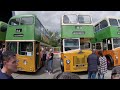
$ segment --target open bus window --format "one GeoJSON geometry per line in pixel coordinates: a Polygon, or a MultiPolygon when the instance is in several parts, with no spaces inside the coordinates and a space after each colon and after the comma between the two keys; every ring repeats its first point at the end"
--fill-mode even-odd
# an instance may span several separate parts
{"type": "Polygon", "coordinates": [[[33,42],[19,42],[19,54],[22,55],[32,56],[33,54],[33,42]]]}
{"type": "Polygon", "coordinates": [[[78,20],[77,15],[73,14],[69,15],[64,15],[63,18],[63,23],[67,24],[71,24],[70,23],[72,24],[75,23],[79,23],[78,22],[77,18],[78,20]]]}
{"type": "Polygon", "coordinates": [[[17,42],[7,42],[7,47],[6,45],[7,49],[7,50],[12,51],[17,54],[17,42]]]}
{"type": "Polygon", "coordinates": [[[22,17],[21,20],[21,25],[29,25],[33,24],[34,20],[34,18],[32,17],[22,17]]]}
{"type": "Polygon", "coordinates": [[[65,39],[64,42],[65,51],[77,49],[79,49],[79,39],[65,39]]]}
{"type": "Polygon", "coordinates": [[[114,48],[120,47],[120,38],[114,38],[113,41],[114,48]]]}
{"type": "Polygon", "coordinates": [[[100,50],[101,48],[101,43],[96,43],[96,49],[100,50]]]}
{"type": "Polygon", "coordinates": [[[90,16],[84,15],[78,15],[78,22],[81,23],[86,24],[90,24],[91,22],[91,20],[90,16]]]}
{"type": "Polygon", "coordinates": [[[116,19],[109,19],[110,25],[113,26],[118,26],[118,23],[116,19]]]}
{"type": "Polygon", "coordinates": [[[9,24],[14,26],[15,25],[19,25],[20,19],[18,18],[14,19],[11,19],[9,23],[9,24]]]}

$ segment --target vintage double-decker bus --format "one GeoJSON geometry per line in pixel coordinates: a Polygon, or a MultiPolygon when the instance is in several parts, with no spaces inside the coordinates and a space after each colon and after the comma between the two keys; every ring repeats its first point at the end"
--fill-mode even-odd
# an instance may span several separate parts
{"type": "Polygon", "coordinates": [[[95,38],[91,40],[92,44],[92,47],[98,51],[100,50],[104,53],[102,54],[106,56],[108,65],[108,69],[112,69],[115,65],[116,66],[120,65],[120,18],[114,17],[109,17],[111,16],[107,17],[101,20],[95,24],[95,38]]]}
{"type": "Polygon", "coordinates": [[[18,70],[21,71],[32,72],[36,72],[41,66],[41,58],[40,51],[41,46],[50,46],[48,45],[49,43],[49,38],[48,33],[47,33],[45,28],[37,17],[36,15],[17,15],[15,16],[14,16],[9,20],[7,30],[5,44],[7,50],[10,50],[15,52],[17,57],[18,63],[18,70]]]}
{"type": "Polygon", "coordinates": [[[3,49],[1,50],[5,49],[5,41],[7,28],[7,23],[0,21],[0,49],[3,49]]]}
{"type": "Polygon", "coordinates": [[[60,62],[61,66],[61,70],[65,72],[76,72],[87,71],[88,63],[87,64],[87,59],[88,55],[90,55],[92,53],[91,48],[91,44],[90,40],[95,37],[94,36],[94,35],[92,19],[89,15],[82,15],[70,14],[68,15],[63,15],[61,23],[61,60],[60,62]]]}

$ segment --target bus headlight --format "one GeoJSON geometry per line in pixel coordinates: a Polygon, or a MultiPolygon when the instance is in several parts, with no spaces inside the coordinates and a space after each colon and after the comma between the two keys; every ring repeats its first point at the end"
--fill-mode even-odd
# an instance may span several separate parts
{"type": "Polygon", "coordinates": [[[27,62],[25,59],[23,62],[26,66],[27,62]]]}
{"type": "Polygon", "coordinates": [[[116,59],[118,59],[118,56],[116,56],[116,59]]]}
{"type": "Polygon", "coordinates": [[[70,60],[66,60],[66,63],[69,64],[70,64],[70,60]]]}

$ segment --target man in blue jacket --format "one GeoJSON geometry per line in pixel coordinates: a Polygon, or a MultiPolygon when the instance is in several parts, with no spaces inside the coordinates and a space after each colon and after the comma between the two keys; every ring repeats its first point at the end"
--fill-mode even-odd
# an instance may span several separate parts
{"type": "Polygon", "coordinates": [[[92,54],[89,55],[87,59],[88,65],[88,79],[95,79],[96,78],[96,74],[98,70],[98,65],[100,64],[99,59],[99,57],[95,54],[95,50],[92,50],[92,54]]]}

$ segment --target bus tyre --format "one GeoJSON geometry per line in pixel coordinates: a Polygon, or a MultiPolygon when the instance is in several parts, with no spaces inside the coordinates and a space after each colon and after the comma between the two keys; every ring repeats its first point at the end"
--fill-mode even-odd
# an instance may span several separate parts
{"type": "Polygon", "coordinates": [[[108,70],[112,70],[112,69],[114,65],[113,64],[113,60],[111,56],[106,56],[107,60],[107,68],[108,70]]]}
{"type": "Polygon", "coordinates": [[[63,60],[60,60],[61,71],[64,72],[64,67],[63,60]]]}

